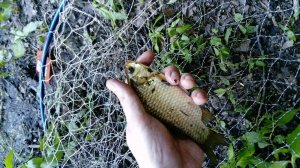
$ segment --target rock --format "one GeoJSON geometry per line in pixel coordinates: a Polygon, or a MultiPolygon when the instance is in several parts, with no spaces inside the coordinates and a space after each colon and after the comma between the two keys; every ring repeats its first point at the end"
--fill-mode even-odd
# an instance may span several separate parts
{"type": "Polygon", "coordinates": [[[238,48],[235,49],[236,52],[249,52],[250,51],[250,47],[251,41],[250,39],[246,39],[248,40],[243,41],[238,48]]]}
{"type": "Polygon", "coordinates": [[[282,49],[286,49],[294,46],[294,42],[290,40],[287,41],[283,44],[282,49]]]}

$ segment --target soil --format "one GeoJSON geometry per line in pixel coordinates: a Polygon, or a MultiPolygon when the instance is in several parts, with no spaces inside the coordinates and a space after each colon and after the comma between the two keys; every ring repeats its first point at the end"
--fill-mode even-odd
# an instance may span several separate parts
{"type": "MultiPolygon", "coordinates": [[[[40,120],[40,115],[37,98],[37,93],[38,85],[37,74],[35,69],[36,59],[36,50],[41,47],[38,43],[38,35],[42,32],[34,32],[24,39],[24,45],[26,49],[26,54],[22,57],[17,59],[13,57],[5,58],[7,62],[3,68],[0,68],[0,72],[8,72],[11,74],[6,77],[0,77],[0,167],[2,167],[2,162],[10,150],[14,150],[15,156],[20,158],[19,161],[23,158],[28,159],[32,156],[37,155],[39,151],[39,141],[42,136],[42,132],[40,120]]],[[[34,21],[44,21],[44,15],[47,19],[47,23],[53,15],[53,9],[56,9],[57,4],[45,1],[21,0],[12,4],[15,10],[10,19],[5,22],[5,28],[0,30],[1,39],[0,40],[0,50],[10,48],[13,42],[14,36],[11,32],[11,30],[21,30],[27,24],[34,21]]],[[[13,55],[12,51],[8,49],[9,55],[13,55]]],[[[45,31],[41,34],[45,35],[45,31]]]]}

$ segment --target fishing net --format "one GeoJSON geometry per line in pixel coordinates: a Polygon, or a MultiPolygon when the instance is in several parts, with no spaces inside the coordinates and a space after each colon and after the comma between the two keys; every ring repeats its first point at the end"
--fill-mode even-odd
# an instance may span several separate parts
{"type": "MultiPolygon", "coordinates": [[[[265,165],[269,162],[289,159],[293,156],[299,156],[296,145],[299,140],[300,132],[295,128],[300,120],[299,109],[299,76],[300,64],[299,36],[300,30],[298,16],[299,4],[295,1],[256,1],[252,0],[220,1],[209,0],[203,1],[192,0],[180,1],[173,0],[167,1],[152,1],[148,0],[130,1],[101,0],[89,1],[78,1],[69,2],[62,13],[58,24],[58,28],[54,33],[54,39],[51,52],[53,56],[52,61],[52,75],[50,85],[47,86],[45,100],[46,104],[48,129],[44,137],[41,147],[48,163],[55,165],[59,162],[61,166],[72,167],[137,167],[137,163],[126,145],[124,128],[126,123],[122,109],[116,97],[105,86],[106,80],[116,78],[124,81],[124,73],[123,68],[126,61],[135,59],[146,50],[154,50],[157,54],[153,67],[158,70],[168,65],[175,65],[180,68],[181,72],[191,72],[195,77],[199,85],[208,92],[209,100],[207,107],[217,117],[211,125],[228,138],[231,145],[220,147],[215,151],[219,157],[220,165],[231,162],[233,158],[237,159],[242,158],[242,152],[249,149],[251,145],[244,145],[251,142],[256,150],[249,155],[258,155],[251,161],[252,165],[258,166],[265,165]],[[272,134],[288,137],[273,148],[268,139],[255,138],[263,135],[273,139],[272,134]],[[289,150],[291,154],[281,155],[283,149],[289,150]],[[266,128],[266,133],[261,133],[261,128],[266,128]],[[274,129],[271,133],[267,131],[274,129]],[[277,152],[278,157],[274,156],[277,152]]],[[[208,166],[206,161],[203,166],[208,166]]]]}

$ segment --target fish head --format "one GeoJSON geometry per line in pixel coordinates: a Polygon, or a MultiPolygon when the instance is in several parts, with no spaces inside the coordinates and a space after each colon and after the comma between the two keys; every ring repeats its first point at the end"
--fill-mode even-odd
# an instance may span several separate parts
{"type": "Polygon", "coordinates": [[[138,63],[134,61],[128,61],[125,65],[125,72],[127,80],[127,83],[132,86],[135,85],[142,85],[148,81],[148,80],[151,76],[152,70],[147,66],[140,63],[138,63]]]}

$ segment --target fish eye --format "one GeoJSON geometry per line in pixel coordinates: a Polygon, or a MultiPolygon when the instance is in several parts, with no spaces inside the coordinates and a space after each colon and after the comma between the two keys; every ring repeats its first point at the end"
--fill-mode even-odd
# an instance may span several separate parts
{"type": "Polygon", "coordinates": [[[128,70],[130,74],[133,74],[135,69],[133,67],[129,67],[128,70]]]}

